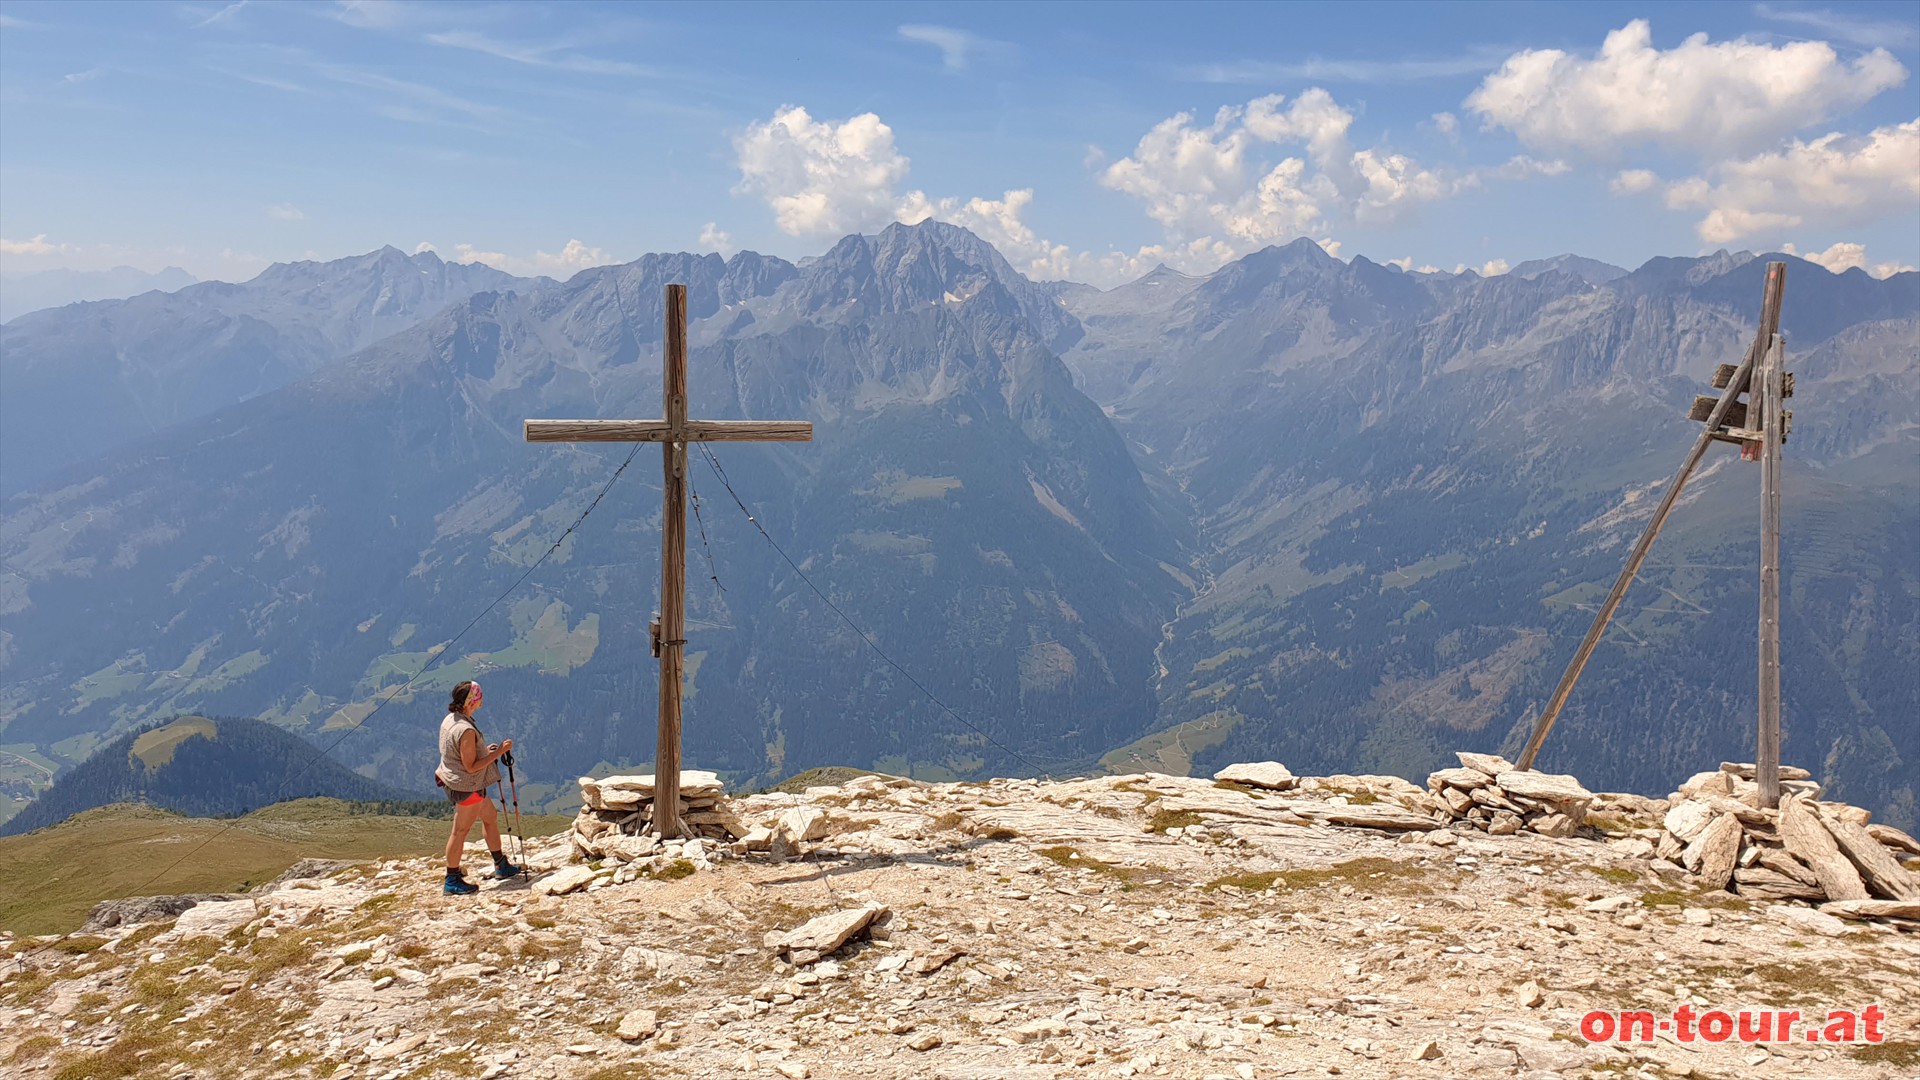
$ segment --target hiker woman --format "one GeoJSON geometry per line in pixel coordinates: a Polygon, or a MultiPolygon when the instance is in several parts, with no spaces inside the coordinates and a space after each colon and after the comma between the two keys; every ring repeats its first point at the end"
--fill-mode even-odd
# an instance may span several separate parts
{"type": "Polygon", "coordinates": [[[485,789],[501,780],[495,762],[511,750],[512,740],[483,746],[482,737],[472,717],[484,702],[479,683],[469,680],[453,687],[449,710],[439,729],[440,763],[434,774],[455,807],[455,817],[446,850],[446,875],[443,891],[449,894],[476,893],[478,886],[465,880],[460,862],[466,839],[476,819],[480,822],[494,863],[494,877],[507,880],[521,871],[504,856],[495,809],[485,789]]]}

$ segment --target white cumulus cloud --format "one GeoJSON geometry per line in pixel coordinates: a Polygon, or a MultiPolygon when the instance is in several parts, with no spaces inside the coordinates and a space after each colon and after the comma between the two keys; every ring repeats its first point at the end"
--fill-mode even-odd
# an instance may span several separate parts
{"type": "Polygon", "coordinates": [[[305,215],[299,208],[290,204],[279,204],[267,208],[267,215],[275,220],[288,221],[296,221],[303,220],[305,215]]]}
{"type": "Polygon", "coordinates": [[[1220,243],[1237,253],[1303,235],[1320,236],[1341,223],[1389,223],[1421,205],[1446,199],[1491,180],[1563,175],[1570,169],[1565,162],[1518,155],[1499,166],[1461,171],[1425,165],[1410,156],[1382,147],[1353,149],[1349,140],[1355,116],[1323,89],[1313,87],[1292,100],[1274,94],[1220,109],[1205,125],[1184,111],[1153,126],[1130,154],[1108,165],[1099,175],[1103,185],[1137,198],[1148,215],[1166,230],[1169,244],[1177,250],[1220,243]],[[1274,162],[1259,157],[1267,146],[1303,148],[1274,162]]]}
{"type": "Polygon", "coordinates": [[[716,252],[724,256],[730,255],[735,249],[731,235],[718,227],[716,222],[707,222],[703,226],[699,235],[699,244],[702,248],[716,252]]]}
{"type": "Polygon", "coordinates": [[[553,254],[537,249],[532,259],[533,268],[540,274],[562,274],[590,267],[605,265],[614,260],[602,249],[588,246],[578,239],[570,239],[558,254],[553,254]]]}
{"type": "Polygon", "coordinates": [[[1865,244],[1841,241],[1833,244],[1823,251],[1802,253],[1791,243],[1782,243],[1779,248],[1783,253],[1797,255],[1808,261],[1824,267],[1837,274],[1853,268],[1859,268],[1877,278],[1885,278],[1897,273],[1916,270],[1915,266],[1891,261],[1872,263],[1868,261],[1865,244]]]}
{"type": "Polygon", "coordinates": [[[473,244],[462,242],[455,245],[454,263],[482,263],[498,269],[505,269],[510,259],[505,253],[479,250],[473,244]]]}
{"type": "Polygon", "coordinates": [[[56,253],[65,250],[66,245],[48,242],[46,234],[42,233],[24,241],[16,241],[0,238],[0,253],[16,255],[43,255],[56,253]]]}
{"type": "Polygon", "coordinates": [[[1754,152],[1904,83],[1908,71],[1885,49],[1876,48],[1847,63],[1825,42],[1791,42],[1777,46],[1743,38],[1715,43],[1701,32],[1668,51],[1653,47],[1650,24],[1639,18],[1608,34],[1598,54],[1590,58],[1550,49],[1516,52],[1464,102],[1489,125],[1510,129],[1528,145],[1581,152],[1608,159],[1630,144],[1650,143],[1715,156],[1754,152]]]}
{"type": "Polygon", "coordinates": [[[733,141],[742,178],[735,192],[762,196],[773,210],[778,228],[792,236],[836,235],[879,227],[895,219],[895,189],[907,174],[910,162],[894,145],[893,132],[875,113],[865,113],[836,124],[814,120],[804,107],[784,106],[768,121],[752,124],[733,141]]]}
{"type": "Polygon", "coordinates": [[[1654,172],[1644,169],[1629,169],[1620,171],[1610,183],[1611,190],[1617,194],[1626,195],[1642,193],[1652,189],[1658,184],[1659,178],[1654,172]]]}
{"type": "Polygon", "coordinates": [[[1792,140],[1781,149],[1711,167],[1706,174],[1678,181],[1667,189],[1667,204],[1673,208],[1706,210],[1696,229],[1708,244],[1722,244],[1760,233],[1811,225],[1841,227],[1914,211],[1920,204],[1920,118],[1907,123],[1879,128],[1864,137],[1834,133],[1809,141],[1792,140]]]}

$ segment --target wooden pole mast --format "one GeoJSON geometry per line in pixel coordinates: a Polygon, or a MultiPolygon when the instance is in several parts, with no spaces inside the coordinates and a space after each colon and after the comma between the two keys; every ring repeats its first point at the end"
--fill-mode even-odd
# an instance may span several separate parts
{"type": "Polygon", "coordinates": [[[1645,531],[1634,548],[1542,713],[1517,764],[1521,770],[1532,770],[1535,757],[1645,558],[1683,488],[1711,443],[1724,435],[1719,430],[1739,395],[1747,389],[1753,372],[1777,334],[1784,283],[1785,264],[1776,262],[1767,265],[1759,333],[1705,423],[1705,429],[1670,482],[1645,531]]]}
{"type": "Polygon", "coordinates": [[[1779,646],[1779,550],[1780,476],[1783,433],[1783,350],[1781,338],[1774,334],[1761,371],[1762,445],[1760,587],[1758,662],[1758,722],[1756,760],[1756,776],[1762,808],[1777,808],[1780,795],[1779,787],[1781,700],[1779,646]]]}
{"type": "Polygon", "coordinates": [[[656,835],[666,838],[684,835],[685,827],[679,816],[681,754],[683,652],[685,644],[685,571],[688,444],[692,441],[760,442],[803,442],[812,440],[812,424],[802,421],[688,419],[688,293],[685,284],[667,284],[664,298],[663,419],[526,419],[525,438],[530,442],[661,442],[663,449],[663,522],[660,614],[651,626],[652,652],[659,660],[658,717],[653,824],[656,835]]]}
{"type": "Polygon", "coordinates": [[[685,638],[686,452],[685,431],[687,416],[687,292],[684,284],[669,284],[666,289],[663,371],[663,405],[667,431],[663,446],[663,517],[659,702],[653,819],[656,834],[664,839],[681,836],[684,829],[678,815],[681,760],[681,679],[685,638]]]}

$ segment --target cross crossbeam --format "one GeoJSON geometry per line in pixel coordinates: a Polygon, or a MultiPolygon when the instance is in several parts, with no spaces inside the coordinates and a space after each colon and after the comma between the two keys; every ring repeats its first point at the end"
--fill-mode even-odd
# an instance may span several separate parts
{"type": "Polygon", "coordinates": [[[685,831],[679,813],[682,658],[685,642],[686,467],[688,442],[804,442],[812,439],[812,424],[803,421],[697,420],[687,418],[687,292],[684,284],[668,284],[666,290],[663,362],[663,419],[527,419],[524,434],[528,442],[658,442],[663,446],[663,521],[660,629],[655,648],[660,667],[653,828],[662,839],[680,836],[685,831]]]}

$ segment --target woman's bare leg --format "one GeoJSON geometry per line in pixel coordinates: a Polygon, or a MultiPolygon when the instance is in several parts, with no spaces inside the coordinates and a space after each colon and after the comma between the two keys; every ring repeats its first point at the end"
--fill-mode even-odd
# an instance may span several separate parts
{"type": "Polygon", "coordinates": [[[461,866],[461,859],[467,836],[480,812],[479,807],[491,805],[483,800],[480,804],[457,805],[454,821],[446,849],[446,865],[449,870],[458,870],[461,866]]]}
{"type": "Polygon", "coordinates": [[[496,808],[489,799],[481,801],[479,818],[489,851],[497,853],[502,851],[502,842],[498,824],[496,808]]]}

